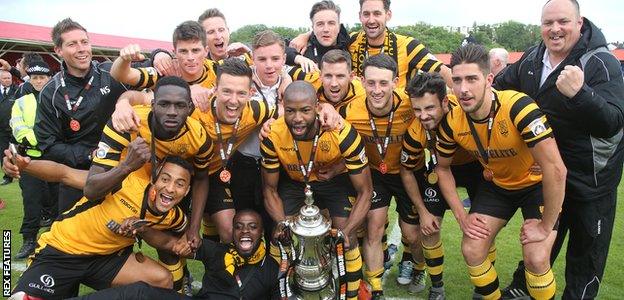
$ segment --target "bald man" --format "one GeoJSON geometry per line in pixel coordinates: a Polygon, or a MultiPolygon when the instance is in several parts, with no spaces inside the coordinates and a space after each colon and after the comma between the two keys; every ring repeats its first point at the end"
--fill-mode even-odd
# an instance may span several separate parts
{"type": "MultiPolygon", "coordinates": [[[[551,255],[551,262],[555,259],[569,230],[570,235],[567,247],[565,276],[566,282],[563,299],[592,299],[597,297],[605,266],[614,222],[618,187],[622,174],[622,166],[624,159],[623,127],[624,123],[624,85],[619,61],[607,50],[605,37],[597,26],[589,20],[581,16],[578,2],[574,0],[550,0],[542,8],[541,24],[542,42],[524,53],[523,57],[494,81],[498,89],[511,89],[521,91],[532,97],[546,114],[551,125],[563,160],[568,170],[565,197],[560,218],[559,230],[551,255]]],[[[514,274],[514,282],[505,290],[518,293],[525,288],[523,271],[514,274]]]]}

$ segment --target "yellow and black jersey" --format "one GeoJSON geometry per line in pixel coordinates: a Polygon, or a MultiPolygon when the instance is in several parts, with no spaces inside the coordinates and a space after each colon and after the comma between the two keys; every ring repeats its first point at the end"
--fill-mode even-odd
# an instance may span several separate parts
{"type": "MultiPolygon", "coordinates": [[[[208,88],[213,88],[216,84],[216,71],[218,67],[218,63],[208,59],[204,59],[203,66],[203,70],[201,75],[198,79],[188,82],[189,85],[199,84],[203,87],[208,88]]],[[[138,82],[133,88],[137,89],[141,89],[148,88],[153,89],[155,86],[158,80],[162,77],[154,67],[148,67],[144,68],[137,68],[140,73],[140,77],[138,82]]]]}
{"type": "Polygon", "coordinates": [[[499,187],[510,190],[517,190],[541,182],[541,174],[530,173],[530,167],[535,163],[529,148],[539,142],[552,136],[552,130],[545,115],[531,98],[520,92],[508,90],[504,91],[493,91],[495,98],[493,104],[497,106],[489,141],[487,139],[488,118],[481,122],[474,122],[470,120],[466,113],[462,111],[461,107],[455,107],[441,122],[438,129],[438,143],[437,148],[439,155],[446,157],[452,157],[458,145],[479,159],[483,166],[493,171],[493,182],[499,187]],[[472,122],[481,142],[488,153],[488,164],[483,160],[472,135],[468,122],[472,122]]]}
{"type": "MultiPolygon", "coordinates": [[[[160,140],[156,140],[155,149],[155,154],[160,162],[167,156],[178,156],[193,163],[194,167],[198,170],[205,170],[208,166],[208,164],[213,155],[213,144],[205,130],[198,121],[189,117],[180,131],[173,139],[164,141],[160,140]]],[[[143,138],[148,145],[151,144],[153,135],[150,129],[151,125],[149,120],[152,118],[151,107],[147,106],[134,106],[135,113],[140,117],[140,126],[138,132],[130,133],[122,133],[115,130],[110,120],[105,127],[94,158],[93,164],[104,168],[108,170],[118,165],[126,156],[128,144],[139,136],[143,138]]],[[[151,170],[151,164],[147,163],[142,169],[136,171],[146,178],[150,178],[151,170]]]]}
{"type": "Polygon", "coordinates": [[[317,97],[321,103],[328,103],[334,106],[334,108],[338,109],[343,106],[353,101],[357,101],[364,102],[366,98],[366,92],[360,80],[356,78],[352,80],[349,86],[349,91],[341,101],[337,103],[333,103],[327,99],[324,93],[324,89],[322,86],[317,89],[317,97]]]}
{"type": "MultiPolygon", "coordinates": [[[[253,66],[254,64],[252,56],[248,53],[244,53],[244,54],[238,56],[230,57],[227,58],[236,58],[240,59],[245,62],[248,66],[253,66]]],[[[225,59],[222,59],[217,62],[219,66],[220,65],[223,64],[224,60],[225,59]]]]}
{"type": "MultiPolygon", "coordinates": [[[[348,104],[341,107],[339,111],[343,118],[353,126],[362,137],[365,143],[366,151],[368,157],[372,168],[379,171],[379,166],[382,161],[382,157],[378,150],[370,122],[370,117],[372,116],[376,126],[380,144],[383,145],[388,126],[389,114],[384,116],[374,116],[369,113],[366,100],[362,101],[352,101],[348,104]]],[[[393,105],[392,110],[394,113],[388,146],[383,161],[387,166],[387,173],[394,174],[398,174],[400,170],[400,158],[404,134],[414,118],[414,115],[410,100],[403,88],[393,90],[393,105]]]]}
{"type": "MultiPolygon", "coordinates": [[[[359,173],[367,164],[367,158],[364,145],[360,136],[354,128],[346,121],[344,127],[338,130],[324,131],[320,134],[314,160],[314,163],[309,181],[312,182],[317,180],[316,170],[337,164],[344,159],[348,171],[352,173],[359,173]]],[[[304,181],[299,162],[295,149],[292,135],[283,117],[275,121],[271,126],[271,134],[261,142],[262,165],[266,170],[277,172],[281,165],[285,170],[291,179],[302,182],[304,181]]],[[[299,149],[301,157],[306,168],[311,154],[313,144],[313,140],[306,141],[297,141],[297,146],[299,149]]]]}
{"type": "MultiPolygon", "coordinates": [[[[430,158],[425,156],[431,155],[431,151],[435,151],[435,146],[437,143],[437,131],[430,131],[430,137],[433,141],[432,145],[428,145],[426,131],[419,120],[415,118],[405,134],[403,144],[403,149],[401,155],[401,164],[406,168],[410,170],[416,170],[424,167],[425,160],[429,162],[430,158]]],[[[452,165],[461,165],[475,161],[476,158],[462,148],[458,148],[453,157],[452,165]]],[[[449,111],[458,106],[456,95],[448,94],[449,104],[449,111]]]]}
{"type": "MultiPolygon", "coordinates": [[[[235,140],[233,144],[232,153],[242,144],[249,135],[253,133],[255,129],[269,119],[278,117],[278,113],[277,108],[270,109],[266,101],[248,101],[241,114],[239,126],[236,133],[235,140]]],[[[211,110],[207,112],[203,112],[196,108],[190,117],[199,121],[210,137],[214,141],[219,141],[216,131],[216,110],[215,103],[216,99],[214,96],[210,101],[211,110]]],[[[217,145],[217,147],[226,146],[233,133],[234,124],[226,124],[220,123],[220,127],[222,136],[222,140],[225,145],[217,145]]],[[[219,170],[222,166],[222,162],[219,154],[219,148],[215,148],[215,153],[209,163],[209,173],[213,174],[219,170]]]]}
{"type": "Polygon", "coordinates": [[[293,81],[297,80],[301,80],[305,81],[309,83],[316,89],[320,88],[322,86],[322,82],[320,76],[320,71],[309,72],[305,72],[301,67],[295,66],[286,66],[286,70],[293,81]]]}
{"type": "Polygon", "coordinates": [[[426,47],[417,40],[411,37],[400,35],[387,30],[385,34],[384,45],[377,47],[368,45],[366,36],[364,31],[354,32],[350,34],[350,40],[348,49],[352,57],[352,67],[358,76],[363,76],[363,62],[369,56],[376,55],[383,52],[393,58],[398,65],[398,87],[405,87],[409,81],[419,70],[425,72],[438,72],[442,66],[442,62],[438,61],[429,51],[426,47]]]}
{"type": "MultiPolygon", "coordinates": [[[[134,238],[125,237],[116,233],[124,219],[134,216],[140,217],[142,203],[150,179],[141,175],[139,171],[134,171],[122,182],[123,188],[115,193],[107,195],[102,202],[93,201],[83,198],[72,208],[61,215],[52,225],[50,231],[42,234],[39,240],[40,244],[49,245],[65,253],[77,255],[105,255],[114,253],[131,245],[135,242],[134,238]]],[[[187,223],[186,217],[180,207],[176,206],[163,216],[153,214],[150,209],[146,209],[145,219],[152,223],[152,228],[159,230],[169,230],[182,233],[187,223]]]]}

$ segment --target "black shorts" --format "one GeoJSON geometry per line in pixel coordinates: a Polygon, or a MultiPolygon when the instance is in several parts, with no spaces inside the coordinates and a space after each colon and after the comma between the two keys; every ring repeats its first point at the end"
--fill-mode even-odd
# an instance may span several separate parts
{"type": "Polygon", "coordinates": [[[416,208],[405,191],[400,174],[382,174],[378,171],[372,168],[371,170],[373,185],[373,202],[371,206],[371,211],[377,208],[389,206],[391,198],[394,196],[396,203],[396,210],[399,214],[400,219],[408,224],[419,225],[419,219],[416,208]]]}
{"type": "Polygon", "coordinates": [[[80,283],[84,284],[96,290],[109,288],[111,283],[123,266],[132,252],[132,247],[128,247],[112,254],[86,256],[67,254],[47,245],[37,252],[27,270],[23,273],[14,289],[13,293],[22,291],[29,295],[49,299],[63,299],[77,295],[80,283]]]}
{"type": "Polygon", "coordinates": [[[491,182],[484,181],[478,192],[476,201],[473,202],[469,213],[479,213],[509,221],[519,207],[521,208],[524,219],[541,219],[542,215],[543,201],[542,184],[540,183],[518,190],[507,190],[497,186],[491,182]]]}
{"type": "Polygon", "coordinates": [[[475,201],[473,200],[476,199],[476,194],[479,189],[479,186],[485,181],[482,175],[483,171],[483,167],[478,161],[474,161],[469,163],[460,165],[451,165],[451,170],[453,174],[457,187],[462,187],[466,188],[467,193],[471,201],[475,201]]]}
{"type": "MultiPolygon", "coordinates": [[[[310,183],[313,192],[314,204],[321,209],[328,209],[331,217],[348,217],[351,211],[353,204],[357,198],[357,194],[351,183],[348,173],[344,173],[336,176],[330,180],[326,181],[315,181],[310,183]]],[[[281,170],[278,188],[278,192],[283,204],[284,209],[284,213],[288,216],[296,215],[304,204],[305,197],[304,193],[305,183],[293,180],[284,172],[281,170]]]]}
{"type": "Polygon", "coordinates": [[[220,211],[228,209],[235,209],[234,201],[231,192],[229,185],[226,184],[221,181],[220,176],[221,169],[213,174],[209,175],[209,192],[207,200],[205,206],[204,212],[212,215],[220,211]]]}
{"type": "Polygon", "coordinates": [[[237,151],[235,151],[230,160],[229,163],[232,176],[230,186],[236,210],[251,209],[258,211],[264,208],[263,199],[262,183],[260,169],[260,161],[254,158],[255,157],[246,156],[237,151]]]}
{"type": "MultiPolygon", "coordinates": [[[[425,169],[423,168],[414,172],[414,176],[416,177],[421,195],[426,208],[432,214],[437,217],[443,217],[446,210],[450,208],[447,201],[442,194],[438,184],[431,184],[427,181],[425,169]]],[[[452,165],[451,168],[457,187],[465,187],[472,202],[475,200],[478,188],[483,180],[481,175],[483,169],[479,162],[475,161],[464,165],[452,165]]]]}
{"type": "Polygon", "coordinates": [[[441,192],[438,183],[430,184],[427,180],[425,170],[424,168],[414,172],[414,175],[417,181],[421,197],[422,197],[425,206],[430,213],[437,217],[443,217],[446,210],[450,208],[441,192]]]}

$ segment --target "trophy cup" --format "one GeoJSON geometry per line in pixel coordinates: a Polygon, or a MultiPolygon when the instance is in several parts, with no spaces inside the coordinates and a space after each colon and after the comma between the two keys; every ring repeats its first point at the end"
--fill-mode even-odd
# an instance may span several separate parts
{"type": "MultiPolygon", "coordinates": [[[[314,203],[311,189],[306,185],[305,194],[305,204],[300,210],[299,214],[291,221],[287,221],[284,225],[290,228],[292,244],[290,261],[291,271],[287,272],[293,276],[286,275],[287,279],[283,281],[288,287],[279,287],[283,291],[281,299],[298,300],[324,300],[337,299],[339,288],[338,274],[345,275],[344,258],[337,256],[333,249],[336,240],[340,239],[341,233],[331,229],[331,221],[321,214],[319,209],[314,203]]],[[[342,247],[339,253],[343,254],[342,247]]]]}

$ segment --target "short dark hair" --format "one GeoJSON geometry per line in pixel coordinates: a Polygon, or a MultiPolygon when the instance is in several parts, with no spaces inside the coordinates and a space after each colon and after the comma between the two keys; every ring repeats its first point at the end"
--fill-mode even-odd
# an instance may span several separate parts
{"type": "Polygon", "coordinates": [[[248,77],[250,81],[250,86],[252,79],[252,71],[250,67],[244,61],[239,58],[228,58],[222,61],[224,62],[218,66],[217,71],[217,85],[222,75],[223,74],[227,74],[233,76],[237,76],[241,77],[243,76],[248,77]]]}
{"type": "Polygon", "coordinates": [[[25,66],[29,66],[32,62],[37,61],[42,61],[44,60],[40,54],[31,52],[26,52],[22,54],[22,61],[21,61],[24,65],[25,66]]]}
{"type": "Polygon", "coordinates": [[[186,160],[179,156],[166,156],[163,162],[163,166],[167,163],[171,163],[179,166],[185,169],[189,172],[190,176],[194,176],[194,168],[192,164],[186,160]]]}
{"type": "Polygon", "coordinates": [[[156,95],[161,87],[166,86],[177,86],[182,88],[186,90],[187,94],[186,100],[187,99],[190,103],[191,101],[191,93],[189,84],[184,80],[179,77],[175,76],[165,76],[157,81],[156,85],[154,89],[154,95],[156,95]]]}
{"type": "Polygon", "coordinates": [[[411,79],[406,87],[406,92],[410,98],[418,98],[423,97],[425,93],[429,93],[437,96],[437,98],[441,101],[446,97],[447,93],[446,84],[442,76],[438,73],[420,73],[415,76],[411,79]]]}
{"type": "Polygon", "coordinates": [[[71,18],[67,18],[58,22],[52,29],[51,36],[54,46],[61,47],[63,42],[61,35],[66,32],[78,29],[84,31],[86,34],[87,30],[77,22],[73,21],[71,18]]]}
{"type": "Polygon", "coordinates": [[[335,11],[339,18],[340,16],[341,11],[340,7],[330,0],[325,0],[318,2],[313,5],[310,12],[310,19],[312,20],[315,14],[321,11],[326,10],[330,10],[335,11]]]}
{"type": "Polygon", "coordinates": [[[290,99],[296,98],[301,99],[301,97],[309,97],[313,99],[316,104],[318,100],[315,88],[309,83],[305,81],[301,80],[297,80],[289,84],[284,91],[284,102],[290,101],[290,99]]]}
{"type": "MultiPolygon", "coordinates": [[[[378,0],[383,2],[384,9],[387,11],[390,9],[390,4],[391,0],[378,0]]],[[[370,0],[359,0],[360,7],[360,11],[361,10],[363,3],[367,1],[372,1],[370,0]]]]}
{"type": "Polygon", "coordinates": [[[388,54],[382,53],[377,55],[371,56],[364,61],[362,68],[364,75],[367,67],[376,67],[382,69],[386,69],[392,71],[393,75],[393,78],[397,76],[397,64],[388,54]]]}
{"type": "Polygon", "coordinates": [[[323,63],[333,64],[340,63],[346,63],[350,71],[352,67],[352,63],[350,54],[343,50],[339,49],[332,49],[324,54],[321,59],[321,63],[320,63],[319,67],[322,71],[322,67],[323,63]]]}
{"type": "Polygon", "coordinates": [[[285,49],[285,43],[283,39],[282,39],[280,35],[271,30],[265,30],[257,33],[254,37],[252,43],[252,51],[262,47],[270,46],[274,44],[278,44],[282,49],[285,49]]]}
{"type": "Polygon", "coordinates": [[[203,28],[199,22],[190,20],[182,23],[176,27],[173,33],[173,40],[174,48],[177,48],[177,41],[201,41],[202,45],[206,47],[206,34],[203,28]]]}
{"type": "Polygon", "coordinates": [[[477,64],[485,76],[490,72],[489,58],[489,54],[487,50],[482,45],[472,44],[468,44],[468,45],[460,47],[452,53],[450,65],[451,69],[455,66],[459,64],[469,64],[473,63],[477,64]]]}
{"type": "Polygon", "coordinates": [[[215,8],[210,8],[206,10],[198,17],[198,22],[201,23],[207,19],[217,17],[222,18],[225,22],[226,20],[224,15],[219,9],[215,8]]]}

